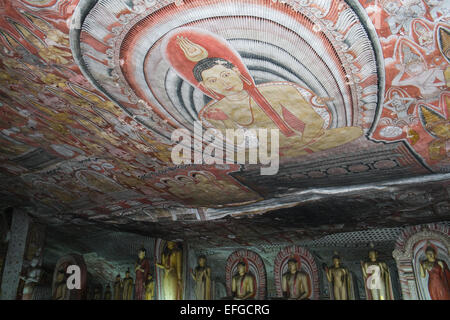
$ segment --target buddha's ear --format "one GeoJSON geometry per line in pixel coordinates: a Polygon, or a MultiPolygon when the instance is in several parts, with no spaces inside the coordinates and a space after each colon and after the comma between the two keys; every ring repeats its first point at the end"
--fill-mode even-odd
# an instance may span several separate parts
{"type": "Polygon", "coordinates": [[[233,67],[232,70],[239,74],[241,74],[238,68],[237,67],[233,67]]]}

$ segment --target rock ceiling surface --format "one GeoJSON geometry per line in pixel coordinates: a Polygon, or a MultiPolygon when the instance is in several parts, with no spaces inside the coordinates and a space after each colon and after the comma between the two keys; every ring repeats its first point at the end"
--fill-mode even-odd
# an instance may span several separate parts
{"type": "Polygon", "coordinates": [[[51,223],[108,224],[143,232],[168,233],[181,238],[216,237],[217,246],[224,241],[244,244],[282,235],[283,230],[292,230],[298,238],[321,236],[330,232],[446,220],[449,214],[449,131],[449,50],[450,16],[448,2],[436,0],[367,1],[295,0],[128,0],[0,0],[0,198],[2,206],[21,205],[33,208],[33,214],[51,223]],[[280,129],[280,165],[276,175],[260,175],[260,165],[174,163],[170,155],[176,143],[170,136],[177,128],[193,134],[199,121],[204,128],[222,132],[226,129],[280,129]],[[203,71],[224,70],[234,86],[218,88],[203,71]],[[235,89],[245,97],[232,103],[229,93],[235,89]]]}

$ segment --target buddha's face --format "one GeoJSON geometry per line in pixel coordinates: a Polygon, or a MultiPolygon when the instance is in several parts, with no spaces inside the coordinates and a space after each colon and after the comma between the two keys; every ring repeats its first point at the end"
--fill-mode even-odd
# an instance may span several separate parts
{"type": "Polygon", "coordinates": [[[145,251],[141,250],[143,251],[140,251],[138,255],[139,259],[144,259],[145,257],[145,251]]]}
{"type": "Polygon", "coordinates": [[[240,72],[235,66],[232,70],[220,64],[218,64],[213,67],[202,72],[202,84],[207,88],[215,92],[224,96],[230,96],[240,92],[243,90],[243,82],[240,77],[240,72]]]}
{"type": "Polygon", "coordinates": [[[202,257],[200,259],[199,257],[198,263],[200,267],[204,267],[206,264],[206,259],[202,257]]]}
{"type": "Polygon", "coordinates": [[[150,280],[152,280],[152,276],[153,275],[149,274],[147,279],[150,280]]]}
{"type": "Polygon", "coordinates": [[[59,272],[57,275],[57,281],[59,282],[63,281],[64,277],[65,276],[63,272],[59,272]]]}
{"type": "Polygon", "coordinates": [[[376,261],[377,259],[377,252],[372,250],[368,252],[370,253],[368,254],[369,256],[370,261],[376,261]]]}
{"type": "Polygon", "coordinates": [[[246,271],[245,273],[245,269],[246,269],[244,265],[238,265],[238,274],[241,276],[245,275],[246,271]]]}
{"type": "Polygon", "coordinates": [[[340,259],[338,258],[333,258],[333,265],[337,267],[340,265],[340,259]]]}
{"type": "Polygon", "coordinates": [[[432,262],[436,261],[435,260],[436,255],[434,251],[430,250],[427,250],[426,253],[426,257],[428,261],[432,262]]]}
{"type": "Polygon", "coordinates": [[[175,242],[170,241],[167,243],[167,247],[170,251],[171,250],[175,248],[175,242]]]}
{"type": "Polygon", "coordinates": [[[296,273],[297,269],[297,263],[293,262],[289,262],[288,265],[288,269],[290,272],[291,273],[296,273]]]}

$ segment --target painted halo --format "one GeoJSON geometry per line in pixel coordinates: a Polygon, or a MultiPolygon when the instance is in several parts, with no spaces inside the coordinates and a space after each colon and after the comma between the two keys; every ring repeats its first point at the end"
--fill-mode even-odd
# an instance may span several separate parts
{"type": "Polygon", "coordinates": [[[99,89],[116,102],[138,121],[150,128],[164,141],[168,141],[171,132],[177,128],[187,128],[192,131],[194,121],[199,120],[199,112],[213,98],[193,82],[186,72],[181,74],[173,66],[174,61],[164,50],[164,46],[172,43],[166,38],[181,28],[190,28],[203,31],[203,36],[210,39],[201,43],[209,49],[232,58],[233,62],[257,85],[272,82],[288,82],[297,84],[299,89],[313,94],[313,99],[320,97],[334,97],[326,103],[326,111],[321,114],[329,127],[360,126],[368,132],[375,118],[383,76],[377,70],[377,43],[370,40],[371,23],[356,1],[351,6],[344,1],[301,1],[287,0],[280,3],[264,0],[185,0],[179,5],[169,0],[97,1],[93,4],[85,0],[81,0],[76,13],[71,32],[71,41],[75,58],[86,77],[99,89]]]}

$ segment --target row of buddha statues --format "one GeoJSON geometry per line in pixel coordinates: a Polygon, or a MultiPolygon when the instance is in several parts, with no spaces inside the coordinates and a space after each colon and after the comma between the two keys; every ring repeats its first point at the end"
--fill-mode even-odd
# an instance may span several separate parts
{"type": "MultiPolygon", "coordinates": [[[[146,249],[142,248],[134,265],[135,279],[132,278],[130,270],[127,270],[123,279],[118,274],[112,286],[107,285],[103,297],[99,289],[94,290],[94,299],[119,300],[155,300],[155,281],[159,280],[160,300],[179,300],[183,299],[184,282],[183,277],[183,250],[174,242],[169,241],[160,256],[160,262],[155,263],[160,279],[156,279],[152,276],[149,260],[146,256],[146,249]]],[[[391,272],[386,263],[378,259],[379,253],[372,247],[368,253],[368,259],[361,262],[361,269],[367,300],[394,300],[391,276],[391,272]]],[[[425,259],[419,262],[420,276],[428,281],[428,291],[432,300],[450,300],[450,273],[446,262],[437,258],[437,252],[435,246],[429,245],[424,248],[425,259]]],[[[313,280],[310,274],[303,269],[298,259],[292,256],[287,261],[283,268],[280,281],[283,299],[295,300],[312,299],[313,280]]],[[[342,265],[340,255],[335,251],[330,267],[323,263],[322,267],[328,283],[330,299],[339,300],[352,300],[356,299],[354,280],[352,274],[348,268],[342,265]]],[[[231,296],[222,298],[240,300],[257,299],[257,280],[255,275],[249,268],[243,258],[235,265],[231,279],[231,296]]],[[[197,300],[208,300],[212,298],[212,271],[208,265],[206,256],[202,255],[197,258],[197,266],[189,271],[194,284],[193,290],[197,300]]]]}

